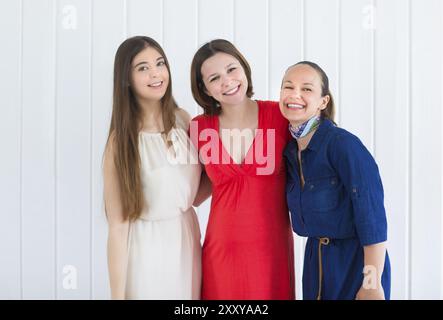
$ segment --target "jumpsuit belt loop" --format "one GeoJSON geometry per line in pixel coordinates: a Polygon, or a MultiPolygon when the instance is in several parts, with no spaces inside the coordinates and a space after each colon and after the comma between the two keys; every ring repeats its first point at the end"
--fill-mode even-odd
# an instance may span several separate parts
{"type": "Polygon", "coordinates": [[[322,250],[321,250],[323,245],[329,245],[330,241],[331,240],[327,237],[321,237],[317,239],[319,240],[318,250],[319,271],[319,288],[317,298],[317,300],[321,300],[322,288],[323,273],[322,262],[322,250]]]}

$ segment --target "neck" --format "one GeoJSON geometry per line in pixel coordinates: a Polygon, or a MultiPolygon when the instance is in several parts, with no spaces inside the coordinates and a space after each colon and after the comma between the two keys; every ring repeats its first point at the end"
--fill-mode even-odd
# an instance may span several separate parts
{"type": "Polygon", "coordinates": [[[222,110],[222,117],[226,120],[232,123],[241,122],[247,118],[247,117],[251,112],[251,108],[255,108],[255,101],[249,98],[247,98],[242,101],[242,103],[235,105],[223,105],[221,106],[222,110]]]}
{"type": "MultiPolygon", "coordinates": [[[[316,128],[303,137],[302,137],[295,139],[296,142],[297,140],[298,150],[301,151],[305,150],[308,146],[314,134],[317,130],[319,128],[316,128]]],[[[303,124],[304,123],[292,122],[291,121],[291,126],[296,127],[297,127],[303,124]]]]}
{"type": "MultiPolygon", "coordinates": [[[[299,151],[302,151],[306,149],[309,144],[309,143],[312,138],[312,137],[316,131],[316,129],[305,136],[301,138],[297,139],[295,139],[297,143],[299,151]]],[[[296,126],[296,124],[295,123],[291,123],[291,125],[296,126]]]]}
{"type": "Polygon", "coordinates": [[[142,110],[142,128],[146,129],[149,131],[159,131],[163,130],[161,106],[161,101],[139,101],[139,104],[142,110]]]}

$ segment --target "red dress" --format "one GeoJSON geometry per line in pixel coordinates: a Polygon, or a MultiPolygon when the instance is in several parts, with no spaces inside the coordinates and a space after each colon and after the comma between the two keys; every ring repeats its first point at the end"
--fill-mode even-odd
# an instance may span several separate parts
{"type": "Polygon", "coordinates": [[[258,132],[242,164],[235,164],[219,138],[219,124],[217,116],[200,115],[193,119],[193,126],[198,125],[198,130],[191,130],[191,138],[198,149],[207,174],[212,183],[213,189],[211,207],[202,254],[202,299],[295,299],[294,279],[293,237],[285,195],[285,187],[286,177],[283,151],[289,137],[287,120],[281,115],[277,102],[258,101],[258,132]],[[205,163],[210,158],[212,163],[205,163]]]}

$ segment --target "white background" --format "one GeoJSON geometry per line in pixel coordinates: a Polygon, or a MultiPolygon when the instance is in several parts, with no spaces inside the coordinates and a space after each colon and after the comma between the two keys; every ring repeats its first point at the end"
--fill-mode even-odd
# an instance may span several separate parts
{"type": "MultiPolygon", "coordinates": [[[[442,176],[443,24],[443,1],[439,0],[21,0],[0,0],[0,112],[0,299],[109,299],[106,259],[106,221],[103,211],[101,161],[111,113],[113,58],[118,45],[131,35],[149,35],[162,44],[171,63],[174,94],[179,104],[193,115],[202,113],[191,97],[189,69],[192,57],[198,47],[212,38],[225,38],[234,42],[251,63],[256,99],[277,99],[282,75],[286,67],[305,58],[319,63],[328,73],[338,108],[338,124],[361,137],[378,162],[385,188],[385,201],[389,224],[389,249],[392,267],[392,299],[443,299],[442,176]]],[[[301,298],[301,274],[303,239],[296,238],[296,256],[297,298],[301,298]]],[[[208,201],[198,210],[203,235],[205,230],[209,205],[208,201]]]]}

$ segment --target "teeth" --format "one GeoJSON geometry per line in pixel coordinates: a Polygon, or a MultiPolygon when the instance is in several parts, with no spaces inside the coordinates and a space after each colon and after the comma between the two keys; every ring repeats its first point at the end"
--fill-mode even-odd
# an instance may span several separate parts
{"type": "Polygon", "coordinates": [[[296,104],[287,104],[287,107],[293,109],[303,109],[304,107],[304,106],[296,104]]]}
{"type": "Polygon", "coordinates": [[[162,81],[154,83],[148,86],[152,87],[159,87],[162,83],[162,81]]]}
{"type": "Polygon", "coordinates": [[[224,93],[224,94],[228,94],[228,95],[233,93],[237,91],[238,87],[238,86],[234,88],[224,93]]]}

